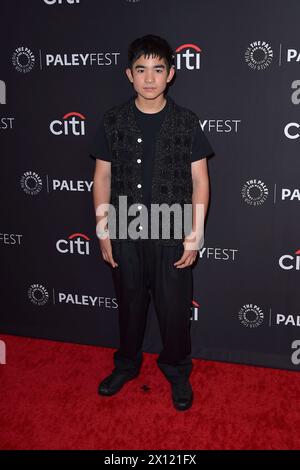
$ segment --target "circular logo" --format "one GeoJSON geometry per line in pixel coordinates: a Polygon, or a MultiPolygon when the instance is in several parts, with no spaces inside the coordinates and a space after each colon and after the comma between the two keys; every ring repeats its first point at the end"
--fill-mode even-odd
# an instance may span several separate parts
{"type": "Polygon", "coordinates": [[[240,321],[245,327],[254,328],[258,327],[259,326],[263,323],[264,319],[264,314],[261,308],[254,304],[248,304],[243,306],[240,310],[238,314],[238,317],[240,321]]]}
{"type": "Polygon", "coordinates": [[[271,64],[273,57],[273,51],[269,44],[264,41],[253,41],[250,45],[246,50],[245,55],[245,60],[249,67],[256,70],[262,70],[266,68],[271,64]]]}
{"type": "Polygon", "coordinates": [[[245,202],[251,205],[257,206],[263,204],[266,200],[268,196],[269,192],[267,186],[260,180],[254,179],[246,182],[242,188],[241,194],[245,202]]]}
{"type": "Polygon", "coordinates": [[[34,55],[29,48],[22,46],[18,48],[17,48],[13,54],[12,58],[12,62],[16,70],[22,73],[26,73],[31,71],[33,68],[35,64],[35,59],[34,55]]]}
{"type": "Polygon", "coordinates": [[[24,173],[24,174],[21,178],[20,183],[22,188],[24,192],[30,195],[35,195],[39,193],[42,189],[42,180],[37,173],[36,173],[32,171],[28,171],[24,173]]]}
{"type": "Polygon", "coordinates": [[[49,296],[47,289],[43,286],[39,284],[34,284],[29,287],[28,292],[28,296],[31,302],[38,306],[44,305],[48,302],[49,296]]]}

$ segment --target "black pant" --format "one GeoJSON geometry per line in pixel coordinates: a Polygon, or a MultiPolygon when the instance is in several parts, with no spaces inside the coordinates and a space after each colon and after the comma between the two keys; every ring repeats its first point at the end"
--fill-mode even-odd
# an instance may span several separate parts
{"type": "Polygon", "coordinates": [[[170,382],[177,382],[183,380],[190,375],[192,368],[191,354],[190,320],[193,289],[193,279],[191,267],[177,268],[172,265],[182,257],[184,249],[182,241],[176,246],[166,246],[157,244],[154,240],[148,239],[146,240],[118,242],[112,239],[112,250],[114,259],[119,266],[111,269],[118,303],[119,319],[120,346],[114,355],[114,363],[116,368],[122,369],[139,370],[142,362],[142,346],[151,291],[161,333],[163,348],[157,360],[158,366],[170,382]]]}

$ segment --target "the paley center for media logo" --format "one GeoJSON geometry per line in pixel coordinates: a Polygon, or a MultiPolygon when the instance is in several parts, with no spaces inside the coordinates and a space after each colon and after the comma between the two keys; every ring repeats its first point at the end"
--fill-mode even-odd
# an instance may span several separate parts
{"type": "Polygon", "coordinates": [[[253,41],[247,48],[245,52],[245,60],[247,64],[251,69],[256,70],[263,70],[267,68],[271,64],[274,54],[272,49],[270,45],[265,41],[257,40],[259,41],[253,41]]]}
{"type": "Polygon", "coordinates": [[[264,320],[264,313],[262,309],[257,305],[252,303],[248,303],[241,307],[241,308],[238,313],[238,317],[241,324],[246,327],[249,328],[256,328],[260,326],[263,322],[264,320]]]}
{"type": "Polygon", "coordinates": [[[258,206],[263,204],[266,200],[268,196],[269,192],[268,188],[264,182],[259,179],[252,179],[243,184],[241,193],[244,200],[247,204],[254,206],[258,206]]]}
{"type": "Polygon", "coordinates": [[[41,191],[43,187],[43,183],[41,177],[36,172],[29,170],[24,173],[21,177],[20,182],[21,187],[24,192],[29,195],[37,195],[41,191]]]}
{"type": "Polygon", "coordinates": [[[24,46],[21,46],[16,49],[15,50],[12,56],[12,62],[14,67],[17,71],[22,73],[26,73],[30,72],[33,68],[35,64],[35,57],[33,53],[28,47],[24,46]]]}
{"type": "Polygon", "coordinates": [[[32,303],[39,306],[45,305],[48,301],[49,299],[49,295],[48,291],[43,285],[35,283],[35,284],[30,285],[27,292],[29,298],[32,303]]]}

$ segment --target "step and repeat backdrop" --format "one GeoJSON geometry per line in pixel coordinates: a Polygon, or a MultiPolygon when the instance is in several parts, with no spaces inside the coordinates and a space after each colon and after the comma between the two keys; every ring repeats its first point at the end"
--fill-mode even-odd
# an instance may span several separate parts
{"type": "MultiPolygon", "coordinates": [[[[300,200],[300,48],[299,24],[300,4],[298,0],[253,0],[249,2],[234,0],[44,0],[18,1],[2,1],[1,16],[0,92],[1,186],[1,226],[0,233],[2,286],[0,332],[32,337],[109,347],[118,347],[118,306],[111,277],[111,268],[102,259],[96,234],[92,192],[94,161],[88,152],[103,113],[109,108],[125,101],[135,93],[125,74],[128,44],[144,34],[156,34],[168,39],[175,52],[176,78],[168,93],[177,103],[194,111],[215,152],[208,162],[211,186],[211,197],[205,232],[205,242],[193,272],[194,292],[191,302],[191,327],[194,358],[224,361],[295,370],[300,369],[300,309],[299,296],[300,262],[299,216],[300,200]]],[[[162,346],[154,308],[150,304],[143,351],[157,353],[162,346]]]]}

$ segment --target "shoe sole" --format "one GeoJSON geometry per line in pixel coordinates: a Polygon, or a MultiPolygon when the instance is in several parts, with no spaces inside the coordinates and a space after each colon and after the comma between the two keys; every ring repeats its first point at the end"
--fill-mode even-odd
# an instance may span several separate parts
{"type": "Polygon", "coordinates": [[[180,406],[174,404],[175,409],[178,411],[185,411],[191,408],[192,404],[189,405],[189,406],[181,408],[180,406]]]}
{"type": "Polygon", "coordinates": [[[112,392],[105,392],[101,391],[98,387],[98,394],[102,396],[112,396],[118,393],[124,386],[125,385],[130,381],[135,379],[138,375],[134,376],[135,377],[130,378],[123,383],[121,387],[116,390],[115,390],[112,392]]]}
{"type": "Polygon", "coordinates": [[[175,402],[173,398],[173,404],[176,410],[181,411],[185,411],[191,408],[193,404],[193,397],[192,395],[191,401],[188,406],[184,406],[182,407],[175,402]]]}

